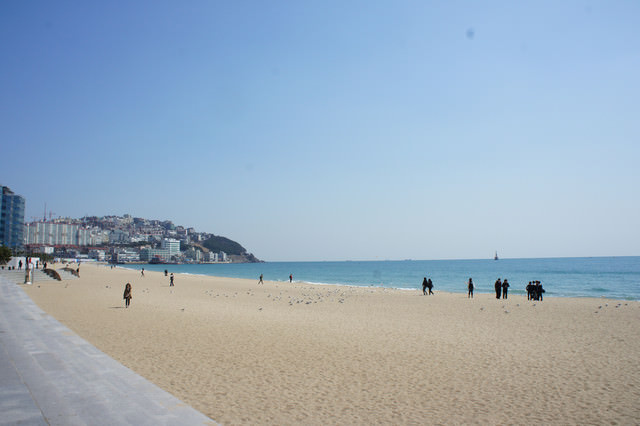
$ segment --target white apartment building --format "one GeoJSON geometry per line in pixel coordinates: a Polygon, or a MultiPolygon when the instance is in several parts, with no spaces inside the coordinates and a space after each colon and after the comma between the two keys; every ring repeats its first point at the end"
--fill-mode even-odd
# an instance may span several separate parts
{"type": "Polygon", "coordinates": [[[203,259],[206,262],[228,262],[229,260],[228,256],[225,252],[221,251],[219,252],[209,252],[204,254],[203,259]]]}
{"type": "Polygon", "coordinates": [[[169,255],[172,256],[181,254],[180,253],[180,241],[175,239],[165,238],[164,238],[161,243],[161,247],[162,249],[166,249],[169,251],[169,255]]]}
{"type": "Polygon", "coordinates": [[[130,241],[130,237],[128,232],[116,229],[109,232],[109,243],[126,243],[130,241]]]}
{"type": "Polygon", "coordinates": [[[216,252],[206,252],[204,258],[206,262],[218,262],[218,253],[216,252]]]}
{"type": "Polygon", "coordinates": [[[25,242],[29,245],[50,245],[54,246],[61,245],[86,246],[99,245],[103,243],[104,235],[100,230],[91,229],[87,229],[75,224],[47,222],[33,222],[25,224],[25,242]]]}

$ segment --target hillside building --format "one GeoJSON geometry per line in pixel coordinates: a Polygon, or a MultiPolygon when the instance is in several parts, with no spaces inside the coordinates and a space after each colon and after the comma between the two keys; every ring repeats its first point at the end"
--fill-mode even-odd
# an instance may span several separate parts
{"type": "Polygon", "coordinates": [[[140,250],[139,256],[139,260],[143,262],[153,262],[151,261],[167,262],[171,261],[171,255],[168,249],[158,249],[146,248],[140,250]]]}
{"type": "Polygon", "coordinates": [[[161,248],[167,250],[168,250],[170,256],[176,256],[180,254],[180,241],[175,239],[168,238],[164,238],[161,243],[161,248]]]}
{"type": "Polygon", "coordinates": [[[26,244],[31,246],[36,245],[67,246],[91,246],[100,245],[104,243],[106,237],[108,242],[108,237],[105,232],[97,228],[88,229],[78,224],[73,223],[51,222],[41,222],[32,222],[24,225],[26,240],[26,244]]]}

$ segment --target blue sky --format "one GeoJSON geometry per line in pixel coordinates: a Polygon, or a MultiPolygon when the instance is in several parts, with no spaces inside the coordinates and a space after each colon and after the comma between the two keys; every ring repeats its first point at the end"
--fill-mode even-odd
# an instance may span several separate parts
{"type": "Polygon", "coordinates": [[[23,2],[11,1],[0,4],[0,182],[27,198],[27,219],[43,214],[44,204],[58,216],[123,214],[165,220],[232,238],[264,260],[418,259],[487,258],[496,250],[505,257],[640,255],[640,119],[640,4],[636,1],[491,2],[437,1],[251,1],[23,2]]]}

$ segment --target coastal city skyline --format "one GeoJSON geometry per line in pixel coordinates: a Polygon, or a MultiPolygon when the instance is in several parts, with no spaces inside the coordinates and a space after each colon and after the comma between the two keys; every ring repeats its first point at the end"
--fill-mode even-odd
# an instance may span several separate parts
{"type": "Polygon", "coordinates": [[[640,124],[635,117],[640,105],[638,24],[640,4],[627,1],[596,3],[587,1],[555,2],[424,3],[377,1],[315,4],[290,2],[225,4],[192,1],[186,6],[140,2],[128,5],[68,3],[4,4],[0,16],[0,52],[5,59],[1,72],[0,183],[26,199],[25,223],[42,217],[46,207],[55,217],[130,216],[165,220],[230,238],[265,261],[424,259],[473,259],[493,257],[520,258],[640,255],[640,199],[635,195],[640,177],[640,124]]]}

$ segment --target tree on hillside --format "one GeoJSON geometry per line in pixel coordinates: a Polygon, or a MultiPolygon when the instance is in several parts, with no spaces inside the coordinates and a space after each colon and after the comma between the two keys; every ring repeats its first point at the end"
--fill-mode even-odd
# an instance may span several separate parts
{"type": "Polygon", "coordinates": [[[0,247],[0,265],[4,265],[9,262],[12,256],[11,250],[7,247],[3,245],[1,246],[0,247]]]}

